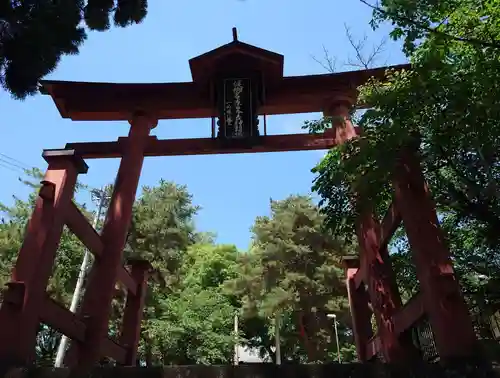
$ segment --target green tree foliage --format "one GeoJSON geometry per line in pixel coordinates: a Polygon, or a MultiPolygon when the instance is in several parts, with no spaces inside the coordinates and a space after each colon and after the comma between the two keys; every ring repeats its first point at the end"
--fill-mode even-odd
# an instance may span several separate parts
{"type": "MultiPolygon", "coordinates": [[[[392,199],[391,178],[401,150],[410,144],[417,145],[425,176],[430,187],[455,260],[456,269],[469,302],[476,313],[486,317],[498,307],[499,248],[500,204],[499,198],[500,164],[498,152],[500,148],[500,88],[498,81],[500,70],[500,3],[496,0],[485,1],[471,0],[427,1],[383,0],[374,7],[373,27],[387,20],[395,26],[390,36],[404,41],[404,50],[411,63],[411,69],[400,72],[389,72],[386,80],[372,80],[360,88],[360,102],[369,104],[370,108],[358,117],[357,122],[363,130],[363,136],[331,151],[314,170],[317,175],[314,188],[322,198],[321,204],[329,224],[336,234],[353,233],[357,213],[354,207],[354,192],[372,204],[380,218],[392,199]]],[[[402,290],[412,293],[418,288],[411,264],[409,248],[404,238],[398,238],[395,245],[400,251],[392,256],[402,290]]],[[[316,131],[329,123],[327,119],[305,125],[316,131]]]]}
{"type": "Polygon", "coordinates": [[[323,217],[309,197],[293,196],[281,201],[271,201],[271,217],[258,217],[253,228],[253,245],[248,255],[243,258],[238,279],[232,283],[235,291],[243,298],[243,313],[249,320],[248,328],[254,324],[254,333],[248,331],[249,345],[262,347],[262,354],[269,354],[270,347],[273,343],[272,338],[275,317],[279,317],[281,324],[281,332],[284,341],[282,347],[284,358],[297,361],[322,361],[331,360],[335,350],[335,341],[333,333],[333,322],[327,317],[327,313],[336,313],[340,319],[342,342],[349,338],[346,326],[348,322],[346,296],[341,265],[341,258],[344,251],[340,242],[323,229],[323,217]]]}
{"type": "MultiPolygon", "coordinates": [[[[179,287],[182,283],[182,268],[185,255],[188,249],[197,239],[193,219],[198,210],[192,203],[192,198],[185,187],[161,180],[158,186],[152,187],[144,187],[141,194],[135,203],[132,222],[127,241],[124,263],[129,258],[141,258],[150,262],[155,270],[154,280],[156,284],[150,285],[148,290],[144,315],[144,327],[141,339],[141,355],[148,364],[157,363],[165,363],[161,357],[169,355],[164,349],[164,343],[156,319],[163,317],[165,311],[170,311],[170,296],[179,291],[179,287]]],[[[121,311],[125,296],[116,299],[113,322],[115,329],[119,329],[122,314],[121,311]]]]}
{"type": "MultiPolygon", "coordinates": [[[[308,197],[295,197],[271,203],[272,217],[258,218],[254,227],[254,243],[250,253],[239,253],[233,245],[215,245],[213,235],[197,232],[193,220],[198,210],[186,188],[170,182],[160,181],[155,187],[145,187],[136,200],[123,263],[129,258],[144,258],[152,263],[154,270],[148,289],[138,357],[140,363],[150,366],[176,364],[227,364],[232,362],[235,343],[262,349],[265,355],[273,357],[274,335],[274,314],[281,313],[281,341],[284,358],[291,361],[321,360],[336,359],[336,352],[332,321],[325,314],[332,312],[338,314],[343,360],[353,359],[353,353],[340,260],[342,248],[337,240],[322,230],[323,217],[308,197]],[[304,338],[300,336],[299,318],[302,316],[310,345],[315,349],[316,356],[307,358],[304,338]],[[233,322],[235,314],[240,314],[240,335],[233,334],[233,322]],[[318,345],[311,342],[320,336],[318,345]]],[[[25,182],[35,190],[26,201],[16,198],[13,207],[1,206],[4,217],[0,226],[0,275],[2,284],[9,280],[10,272],[23,238],[25,228],[33,207],[41,172],[33,171],[33,179],[25,182]]],[[[73,293],[84,252],[83,245],[66,228],[63,233],[48,291],[53,298],[68,307],[73,293]]],[[[49,327],[41,325],[37,341],[38,365],[52,366],[61,335],[49,327]]],[[[116,338],[120,331],[125,292],[121,292],[113,301],[109,337],[116,338]]],[[[103,211],[97,228],[101,227],[112,189],[110,185],[103,190],[90,190],[95,203],[104,195],[103,211]]],[[[90,220],[96,215],[78,204],[90,220]]],[[[79,184],[78,189],[89,189],[79,184]]]]}
{"type": "Polygon", "coordinates": [[[233,333],[233,321],[235,310],[232,295],[225,292],[223,285],[226,280],[236,278],[237,249],[233,246],[206,244],[194,244],[186,251],[179,274],[180,278],[175,288],[169,293],[160,295],[158,299],[159,306],[157,315],[150,320],[144,331],[148,333],[149,344],[142,345],[145,354],[144,360],[151,364],[226,364],[231,362],[235,337],[233,333]]]}
{"type": "Polygon", "coordinates": [[[165,284],[169,285],[179,271],[184,252],[195,242],[196,234],[193,219],[199,209],[192,204],[192,196],[188,193],[187,188],[173,183],[161,180],[157,187],[144,187],[134,207],[133,218],[127,242],[127,250],[126,257],[140,257],[149,261],[165,280],[165,284]]]}
{"type": "Polygon", "coordinates": [[[80,47],[86,38],[87,30],[104,31],[110,29],[110,16],[116,26],[122,27],[141,22],[147,14],[147,0],[65,0],[55,1],[49,0],[21,1],[1,0],[0,5],[0,85],[18,99],[37,93],[39,80],[54,70],[62,56],[78,54],[80,47]]]}

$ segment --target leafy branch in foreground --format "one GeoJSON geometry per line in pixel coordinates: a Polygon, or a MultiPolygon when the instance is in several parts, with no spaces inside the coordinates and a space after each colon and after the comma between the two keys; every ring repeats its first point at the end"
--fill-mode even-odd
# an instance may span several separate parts
{"type": "Polygon", "coordinates": [[[395,39],[405,36],[405,52],[414,52],[416,42],[433,36],[442,39],[469,44],[481,48],[500,48],[498,29],[494,20],[498,18],[500,4],[498,0],[479,1],[475,0],[466,1],[460,0],[435,1],[429,0],[420,1],[417,7],[412,0],[382,0],[380,6],[372,4],[366,0],[359,0],[373,10],[372,27],[383,21],[390,21],[397,26],[390,35],[395,39]]]}
{"type": "Polygon", "coordinates": [[[86,28],[91,30],[102,31],[108,30],[111,25],[109,17],[113,17],[115,26],[123,27],[140,22],[145,18],[147,11],[147,0],[69,0],[57,1],[45,0],[36,0],[36,7],[32,1],[2,1],[0,8],[0,85],[18,99],[37,93],[39,80],[53,71],[63,56],[77,54],[87,35],[86,28]]]}
{"type": "MultiPolygon", "coordinates": [[[[351,206],[354,197],[348,188],[353,188],[374,206],[380,217],[392,199],[390,183],[395,162],[402,148],[417,137],[420,142],[418,151],[423,170],[436,204],[441,224],[445,231],[464,293],[478,329],[488,329],[489,317],[497,310],[500,302],[494,291],[499,289],[500,264],[500,238],[497,231],[500,226],[500,201],[498,188],[500,184],[500,86],[497,79],[500,74],[500,50],[487,46],[446,38],[438,33],[428,33],[414,23],[403,22],[397,15],[403,15],[462,37],[498,40],[500,35],[500,9],[498,1],[457,0],[437,2],[431,1],[400,1],[386,0],[381,2],[384,13],[375,15],[374,26],[384,20],[392,21],[395,28],[391,36],[405,39],[405,50],[412,64],[412,69],[388,73],[384,80],[371,80],[359,89],[359,101],[372,106],[356,121],[362,129],[362,137],[331,150],[313,171],[317,174],[313,188],[320,194],[322,209],[326,215],[326,222],[338,233],[353,231],[356,219],[355,209],[351,206]]],[[[401,232],[396,237],[397,248],[392,257],[398,280],[406,296],[411,296],[418,286],[414,272],[411,268],[411,252],[401,232]]],[[[486,338],[487,332],[481,331],[481,338],[486,338]]],[[[321,122],[313,123],[307,125],[318,126],[321,122]]]]}

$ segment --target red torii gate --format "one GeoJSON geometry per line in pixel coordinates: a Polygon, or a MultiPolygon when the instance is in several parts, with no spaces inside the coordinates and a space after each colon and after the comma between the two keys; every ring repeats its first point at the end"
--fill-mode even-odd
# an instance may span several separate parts
{"type": "MultiPolygon", "coordinates": [[[[0,310],[0,359],[15,364],[28,364],[34,361],[36,336],[39,324],[43,322],[69,336],[73,341],[65,362],[66,366],[90,367],[105,355],[124,365],[135,365],[149,264],[143,261],[132,261],[129,268],[122,267],[121,262],[144,156],[160,156],[309,150],[328,149],[359,134],[349,119],[349,111],[356,102],[357,87],[371,77],[384,77],[385,68],[334,74],[283,77],[283,56],[237,41],[236,34],[233,42],[190,60],[193,82],[157,84],[123,84],[46,81],[42,82],[44,93],[51,95],[61,115],[72,120],[101,121],[127,120],[131,126],[128,136],[113,142],[71,143],[61,150],[45,150],[43,155],[49,165],[30,222],[0,310]],[[47,297],[46,289],[64,223],[96,257],[91,271],[80,311],[76,316],[47,297]],[[97,233],[72,201],[77,175],[87,173],[86,158],[122,158],[101,236],[97,233]],[[263,115],[318,112],[333,118],[333,127],[322,134],[280,135],[268,136],[259,134],[257,116],[263,115]],[[160,119],[176,119],[180,118],[212,118],[212,137],[202,139],[159,140],[149,134],[160,119]],[[123,325],[118,344],[107,337],[111,303],[118,280],[127,287],[128,293],[123,325]],[[217,136],[215,117],[219,117],[219,133],[217,136]],[[226,86],[233,85],[233,93],[226,86]]],[[[413,155],[407,154],[394,177],[395,203],[381,225],[368,212],[360,219],[358,233],[361,263],[347,263],[347,281],[358,355],[361,361],[366,361],[376,352],[382,352],[387,362],[400,362],[414,357],[412,345],[400,335],[423,311],[429,315],[441,358],[473,355],[476,340],[467,310],[454,275],[449,253],[439,229],[436,214],[419,166],[413,155]],[[415,305],[402,307],[387,254],[387,242],[402,218],[414,255],[422,291],[415,305]],[[369,297],[378,323],[378,335],[373,339],[367,310],[369,297]],[[363,282],[368,285],[368,293],[364,292],[363,282]]],[[[394,66],[399,70],[408,66],[394,66]]]]}

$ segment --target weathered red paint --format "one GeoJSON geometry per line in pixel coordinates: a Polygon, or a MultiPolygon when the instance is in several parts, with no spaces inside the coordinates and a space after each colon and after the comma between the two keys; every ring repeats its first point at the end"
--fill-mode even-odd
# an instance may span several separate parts
{"type": "Polygon", "coordinates": [[[394,324],[394,318],[397,313],[402,307],[401,299],[396,285],[394,276],[386,248],[382,248],[380,243],[381,237],[380,225],[374,218],[372,214],[366,212],[360,216],[357,231],[358,241],[362,258],[366,264],[366,282],[377,325],[378,332],[378,336],[384,357],[387,362],[402,362],[411,359],[413,355],[413,347],[399,339],[399,335],[396,332],[394,324]]]}
{"type": "Polygon", "coordinates": [[[125,365],[132,366],[136,365],[137,355],[137,351],[139,343],[142,319],[147,287],[148,278],[152,267],[149,262],[141,260],[136,260],[129,263],[131,267],[131,275],[136,284],[136,290],[133,292],[128,289],[120,339],[120,344],[128,350],[125,358],[125,365]]]}
{"type": "MultiPolygon", "coordinates": [[[[378,328],[378,336],[386,362],[402,361],[411,358],[410,345],[402,344],[394,330],[393,317],[402,306],[401,299],[396,284],[395,279],[389,259],[387,249],[381,243],[382,236],[380,224],[374,218],[366,204],[358,203],[360,210],[363,205],[357,227],[357,237],[360,250],[362,275],[368,287],[368,291],[378,328]]],[[[332,129],[325,131],[325,135],[333,135],[337,145],[357,137],[358,133],[350,118],[350,110],[352,105],[346,100],[340,102],[336,99],[325,110],[325,115],[332,118],[332,129]]],[[[356,288],[356,279],[353,275],[352,290],[356,288]]],[[[364,340],[364,334],[356,336],[364,340]]]]}
{"type": "MultiPolygon", "coordinates": [[[[288,134],[286,135],[278,135],[260,136],[258,144],[250,147],[234,145],[232,146],[222,145],[220,140],[213,138],[201,138],[166,140],[157,140],[156,137],[151,136],[144,153],[145,156],[175,156],[198,155],[225,154],[276,152],[318,150],[328,150],[336,145],[335,139],[331,135],[319,134],[288,134]]],[[[75,149],[83,157],[88,159],[105,158],[118,158],[122,156],[124,149],[127,143],[127,138],[119,138],[118,141],[112,142],[74,143],[67,144],[65,148],[75,149]]]]}
{"type": "MultiPolygon", "coordinates": [[[[236,55],[250,56],[255,54],[237,46],[233,46],[203,63],[201,67],[196,67],[197,72],[193,72],[193,82],[144,84],[71,82],[65,81],[42,81],[43,92],[52,97],[62,117],[71,119],[92,121],[99,120],[128,120],[131,110],[140,109],[160,119],[181,119],[218,117],[217,111],[214,107],[210,84],[201,78],[197,80],[198,71],[209,73],[225,65],[225,69],[231,69],[234,64],[230,59],[236,55]],[[218,63],[218,67],[212,66],[218,63]]],[[[353,99],[357,97],[357,87],[372,77],[382,78],[389,67],[398,70],[409,68],[409,65],[404,65],[330,74],[283,77],[277,64],[265,75],[266,82],[265,103],[259,110],[259,115],[291,114],[298,113],[321,112],[335,96],[343,98],[347,96],[353,99]]],[[[262,67],[258,58],[252,61],[262,67]]]]}
{"type": "MultiPolygon", "coordinates": [[[[397,229],[401,223],[401,216],[394,201],[387,211],[382,221],[381,228],[381,237],[380,242],[381,250],[387,251],[387,247],[390,240],[397,229]]],[[[360,268],[355,275],[354,279],[355,287],[358,288],[366,281],[366,265],[363,260],[363,263],[360,268]]]]}
{"type": "MultiPolygon", "coordinates": [[[[103,244],[100,236],[87,219],[74,203],[71,203],[67,211],[66,218],[66,223],[69,229],[73,232],[95,257],[100,258],[103,251],[103,244]]],[[[129,290],[135,293],[136,285],[129,273],[123,266],[118,267],[117,280],[123,284],[129,290]]]]}
{"type": "Polygon", "coordinates": [[[435,206],[432,200],[417,157],[412,151],[407,150],[403,154],[395,175],[394,182],[396,198],[411,248],[426,312],[433,330],[439,355],[443,360],[460,357],[471,357],[478,351],[475,333],[453,267],[449,251],[437,218],[435,206]]]}
{"type": "Polygon", "coordinates": [[[73,340],[83,341],[85,338],[86,328],[84,323],[82,322],[77,314],[73,313],[50,297],[46,296],[43,306],[40,309],[40,318],[41,322],[66,335],[73,340]]]}
{"type": "Polygon", "coordinates": [[[325,131],[325,135],[332,135],[334,138],[336,146],[342,144],[358,136],[359,132],[350,119],[350,110],[354,104],[353,105],[354,98],[349,98],[347,97],[340,100],[339,102],[338,98],[332,99],[330,105],[324,108],[323,112],[326,117],[331,117],[332,127],[325,131]]]}
{"type": "Polygon", "coordinates": [[[394,317],[394,325],[396,333],[400,335],[411,327],[417,321],[425,314],[425,310],[423,301],[423,297],[421,293],[417,293],[417,294],[407,301],[403,307],[398,312],[394,317]]]}
{"type": "Polygon", "coordinates": [[[46,289],[51,272],[64,224],[64,215],[71,202],[77,178],[79,162],[77,156],[63,156],[47,158],[49,166],[42,183],[32,216],[27,226],[25,238],[12,273],[11,282],[7,284],[7,288],[0,310],[0,359],[22,364],[33,362],[35,358],[35,346],[36,336],[46,300],[46,289]]]}
{"type": "Polygon", "coordinates": [[[373,335],[373,332],[371,324],[371,312],[369,308],[369,299],[368,294],[365,290],[364,286],[357,288],[354,280],[355,276],[359,270],[360,265],[359,258],[344,258],[343,262],[346,273],[346,284],[348,293],[348,297],[351,315],[353,323],[353,330],[357,353],[359,361],[363,362],[367,361],[367,346],[373,335]]]}
{"type": "Polygon", "coordinates": [[[87,327],[87,336],[84,343],[72,343],[64,365],[71,366],[90,367],[98,361],[102,355],[101,341],[107,337],[109,319],[112,299],[115,291],[115,284],[118,278],[118,271],[121,261],[132,214],[132,209],[137,189],[144,158],[144,152],[151,129],[156,126],[157,121],[142,115],[132,118],[127,148],[124,152],[116,179],[113,193],[101,235],[103,246],[102,255],[97,259],[91,270],[80,312],[87,327]]]}
{"type": "Polygon", "coordinates": [[[399,211],[395,202],[393,201],[386,213],[382,221],[381,226],[381,237],[380,244],[383,248],[387,248],[388,243],[389,245],[390,240],[400,225],[402,220],[401,215],[399,211]]]}

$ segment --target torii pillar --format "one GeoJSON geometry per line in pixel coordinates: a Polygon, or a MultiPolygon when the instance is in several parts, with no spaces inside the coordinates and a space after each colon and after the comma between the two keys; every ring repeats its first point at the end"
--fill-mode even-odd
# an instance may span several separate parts
{"type": "Polygon", "coordinates": [[[401,158],[398,162],[394,178],[395,194],[397,205],[402,217],[408,239],[411,247],[413,259],[423,298],[425,310],[428,316],[434,334],[437,350],[441,360],[446,361],[454,361],[471,358],[481,360],[480,349],[466,303],[463,298],[457,278],[454,271],[450,253],[438,220],[435,206],[431,198],[430,192],[424,178],[420,164],[415,151],[408,149],[402,153],[401,158]]]}
{"type": "Polygon", "coordinates": [[[91,270],[81,308],[81,314],[88,330],[84,343],[73,342],[65,359],[65,365],[69,367],[78,366],[83,368],[92,366],[99,361],[102,354],[101,348],[103,340],[107,337],[112,300],[114,295],[117,278],[117,267],[120,266],[128,232],[132,217],[132,211],[144,159],[144,152],[150,140],[150,131],[157,125],[157,120],[144,114],[139,113],[134,115],[130,121],[131,128],[128,136],[125,140],[125,145],[112,196],[101,235],[103,246],[102,256],[96,260],[91,270]]]}
{"type": "MultiPolygon", "coordinates": [[[[362,263],[367,266],[365,279],[368,286],[368,291],[376,321],[383,355],[387,362],[403,362],[413,359],[414,349],[410,343],[400,339],[395,331],[394,322],[394,316],[403,305],[395,282],[395,278],[386,248],[382,249],[380,244],[381,236],[380,224],[366,206],[362,203],[356,204],[361,211],[357,226],[357,235],[362,263]]],[[[332,119],[332,128],[325,131],[325,134],[333,134],[337,146],[359,136],[359,131],[351,122],[350,111],[354,104],[352,100],[356,97],[339,96],[331,101],[328,107],[324,108],[324,115],[332,119]]],[[[363,356],[362,350],[359,354],[363,356]]],[[[359,327],[364,328],[361,324],[359,327]]]]}
{"type": "Polygon", "coordinates": [[[0,309],[0,355],[2,359],[2,364],[11,365],[27,365],[35,362],[35,354],[36,338],[43,310],[48,298],[46,291],[65,222],[66,213],[71,204],[78,174],[87,172],[88,167],[82,158],[77,155],[73,150],[61,151],[44,151],[43,156],[48,163],[48,168],[42,182],[32,215],[27,225],[25,236],[10,281],[4,294],[0,309]]]}
{"type": "Polygon", "coordinates": [[[369,341],[373,336],[373,332],[371,322],[371,315],[372,313],[369,307],[369,296],[363,285],[357,289],[356,286],[355,277],[360,268],[360,261],[358,257],[350,256],[343,257],[343,264],[345,269],[346,279],[346,284],[350,311],[353,324],[353,331],[358,359],[360,362],[367,362],[367,348],[369,341]]]}

